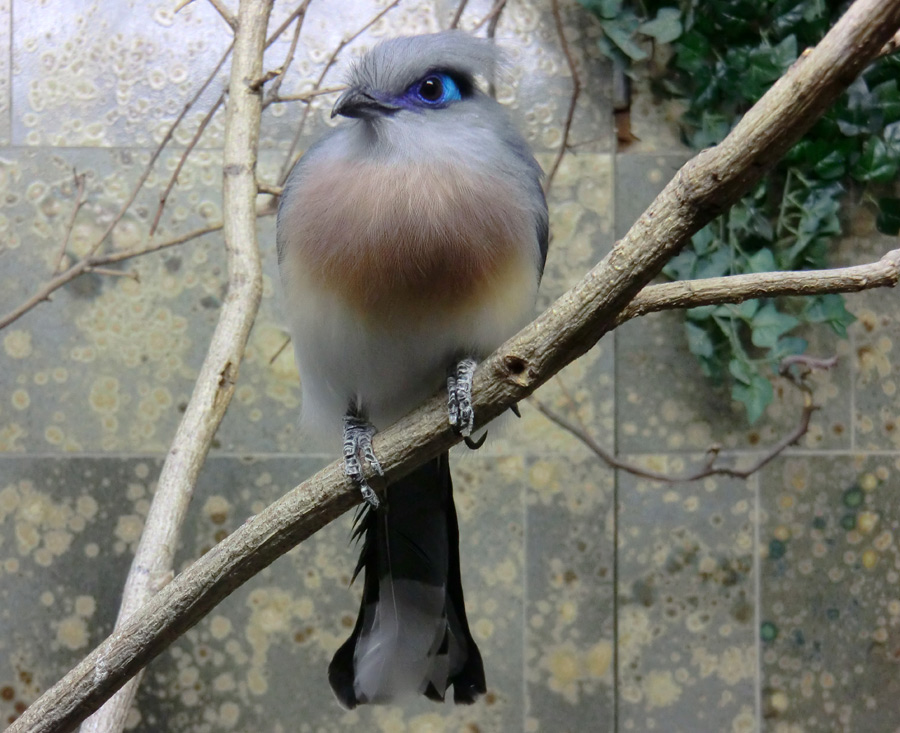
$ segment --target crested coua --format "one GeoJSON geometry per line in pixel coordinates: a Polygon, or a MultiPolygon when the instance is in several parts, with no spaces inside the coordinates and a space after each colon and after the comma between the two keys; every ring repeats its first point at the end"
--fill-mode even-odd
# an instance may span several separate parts
{"type": "Polygon", "coordinates": [[[503,108],[477,87],[476,78],[492,79],[499,54],[490,41],[452,31],[383,41],[361,58],[351,71],[348,88],[337,101],[331,115],[348,118],[312,145],[294,167],[282,194],[277,223],[278,256],[302,388],[302,423],[306,434],[337,442],[341,435],[346,471],[359,485],[367,504],[357,529],[364,543],[356,572],[364,571],[363,595],[356,627],[330,663],[328,680],[344,706],[394,701],[410,693],[442,700],[451,685],[455,702],[470,703],[486,690],[482,660],[467,623],[460,577],[457,524],[447,453],[388,486],[382,501],[366,482],[366,472],[381,472],[370,438],[447,384],[450,425],[467,439],[472,430],[471,384],[474,365],[522,327],[531,316],[547,251],[548,221],[539,165],[503,108]]]}

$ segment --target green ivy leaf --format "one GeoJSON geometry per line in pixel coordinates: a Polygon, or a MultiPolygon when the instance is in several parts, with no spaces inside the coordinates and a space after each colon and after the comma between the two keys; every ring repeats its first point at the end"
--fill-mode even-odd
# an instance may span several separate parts
{"type": "Polygon", "coordinates": [[[732,306],[733,312],[740,318],[745,321],[751,321],[758,311],[761,306],[761,302],[757,299],[743,301],[745,302],[732,306]]]}
{"type": "Polygon", "coordinates": [[[717,306],[711,305],[706,306],[700,306],[686,310],[685,312],[687,319],[697,322],[707,321],[712,318],[714,312],[717,306]]]}
{"type": "Polygon", "coordinates": [[[745,385],[751,385],[754,373],[754,369],[747,361],[735,358],[729,361],[729,371],[734,378],[739,382],[745,385]]]}
{"type": "MultiPolygon", "coordinates": [[[[779,270],[772,250],[765,248],[759,250],[747,258],[748,271],[753,273],[768,272],[779,270]]],[[[759,302],[757,301],[747,301],[750,302],[759,302]]]]}
{"type": "Polygon", "coordinates": [[[677,8],[671,7],[664,7],[659,10],[655,19],[643,23],[639,26],[638,30],[645,35],[652,37],[659,43],[671,43],[681,36],[683,29],[681,21],[681,13],[677,8]]]}
{"type": "Polygon", "coordinates": [[[877,199],[878,212],[876,218],[876,227],[879,232],[889,235],[896,236],[900,233],[900,198],[888,197],[882,197],[877,199]]]}
{"type": "Polygon", "coordinates": [[[751,342],[756,346],[762,348],[773,348],[780,337],[798,325],[800,321],[793,316],[778,311],[774,304],[770,302],[764,305],[756,314],[751,323],[751,342]]]}
{"type": "Polygon", "coordinates": [[[732,399],[743,403],[747,413],[748,420],[751,424],[756,422],[771,402],[773,397],[773,390],[769,381],[764,377],[754,374],[751,378],[750,383],[735,382],[732,387],[732,399]]]}
{"type": "Polygon", "coordinates": [[[637,24],[636,19],[626,18],[617,18],[613,20],[601,20],[601,26],[607,38],[632,61],[642,61],[648,58],[648,53],[633,40],[637,24]]]}
{"type": "Polygon", "coordinates": [[[697,255],[693,249],[685,249],[670,260],[663,268],[663,274],[667,277],[673,280],[685,280],[694,279],[694,270],[697,259],[697,255]]]}
{"type": "Polygon", "coordinates": [[[812,186],[805,197],[797,200],[796,211],[792,212],[795,221],[791,230],[793,243],[787,242],[790,246],[779,252],[779,262],[783,269],[793,269],[805,265],[820,266],[820,255],[815,245],[841,233],[840,219],[838,215],[840,210],[840,197],[844,188],[838,183],[812,186]]]}
{"type": "Polygon", "coordinates": [[[696,356],[706,358],[712,357],[714,353],[714,344],[707,330],[688,320],[685,325],[689,350],[696,356]]]}
{"type": "Polygon", "coordinates": [[[810,298],[807,302],[805,313],[807,320],[813,323],[827,323],[839,336],[847,338],[847,326],[856,321],[856,317],[846,310],[844,299],[839,294],[826,294],[810,298]]]}
{"type": "Polygon", "coordinates": [[[805,352],[808,344],[806,340],[802,338],[788,336],[779,339],[769,353],[769,360],[773,365],[777,365],[785,356],[801,354],[805,352]]]}
{"type": "Polygon", "coordinates": [[[598,6],[602,17],[609,18],[617,17],[622,11],[622,0],[595,0],[598,6]]]}
{"type": "Polygon", "coordinates": [[[886,121],[895,121],[900,120],[900,90],[898,87],[897,79],[891,79],[878,85],[873,88],[873,92],[878,98],[883,116],[886,121]]]}
{"type": "Polygon", "coordinates": [[[765,212],[749,197],[745,198],[731,209],[728,216],[728,228],[734,237],[745,243],[747,239],[754,238],[769,242],[774,240],[774,232],[771,222],[765,212]]]}
{"type": "Polygon", "coordinates": [[[600,18],[614,18],[621,12],[622,6],[622,0],[579,0],[579,3],[588,10],[600,18]]]}
{"type": "Polygon", "coordinates": [[[851,173],[858,181],[891,182],[896,178],[900,162],[888,147],[885,141],[878,137],[870,136],[864,144],[862,154],[856,163],[851,169],[851,173]]]}
{"type": "Polygon", "coordinates": [[[704,111],[698,128],[691,137],[690,142],[691,146],[697,149],[701,149],[715,145],[722,141],[727,135],[731,128],[731,121],[725,115],[704,111]]]}
{"type": "Polygon", "coordinates": [[[691,241],[691,248],[698,256],[702,256],[715,247],[717,243],[717,236],[716,229],[713,224],[708,224],[692,236],[691,241]]]}
{"type": "Polygon", "coordinates": [[[731,274],[731,269],[733,256],[731,250],[725,246],[722,246],[717,249],[713,250],[702,257],[698,257],[694,270],[694,275],[696,279],[702,279],[714,277],[719,277],[731,274]]]}
{"type": "Polygon", "coordinates": [[[895,122],[885,126],[883,133],[883,138],[890,154],[895,158],[900,157],[900,122],[895,122]]]}
{"type": "Polygon", "coordinates": [[[726,57],[731,67],[744,70],[741,80],[741,91],[747,95],[748,101],[755,101],[765,93],[774,81],[778,79],[797,58],[797,41],[795,36],[790,35],[774,46],[764,44],[747,52],[742,49],[731,49],[726,57]]]}
{"type": "Polygon", "coordinates": [[[870,91],[864,77],[858,77],[848,88],[846,95],[846,106],[840,110],[837,125],[842,134],[849,136],[855,136],[867,134],[876,134],[883,128],[883,120],[878,97],[870,91]]]}
{"type": "Polygon", "coordinates": [[[675,64],[677,68],[689,75],[703,74],[708,76],[709,66],[709,57],[711,53],[711,45],[705,36],[697,32],[688,32],[679,39],[678,47],[676,53],[675,64]]]}
{"type": "Polygon", "coordinates": [[[826,180],[832,180],[844,176],[847,168],[847,160],[846,156],[842,151],[834,150],[816,163],[813,169],[818,176],[826,180]]]}

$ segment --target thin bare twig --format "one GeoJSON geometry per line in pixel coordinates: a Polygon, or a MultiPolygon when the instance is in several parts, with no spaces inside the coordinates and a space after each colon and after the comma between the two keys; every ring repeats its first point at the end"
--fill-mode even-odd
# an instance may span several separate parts
{"type": "MultiPolygon", "coordinates": [[[[86,272],[98,267],[149,254],[183,244],[204,235],[219,231],[223,228],[222,222],[140,247],[85,258],[44,284],[34,295],[0,318],[0,329],[4,328],[32,309],[41,302],[50,300],[50,296],[56,291],[86,272]]],[[[274,209],[268,206],[257,210],[257,216],[266,216],[274,214],[274,209]]]]}
{"type": "MultiPolygon", "coordinates": [[[[346,47],[398,5],[401,0],[395,0],[380,11],[365,24],[352,34],[344,37],[330,55],[314,85],[313,90],[319,90],[326,75],[336,61],[338,56],[346,47]]],[[[311,107],[307,104],[279,175],[279,184],[283,185],[300,156],[295,152],[303,133],[310,111],[311,107]]]]}
{"type": "Polygon", "coordinates": [[[266,105],[271,104],[293,102],[309,103],[312,99],[323,95],[340,92],[346,89],[346,85],[341,84],[309,90],[310,91],[289,95],[281,95],[268,99],[266,105]]]}
{"type": "Polygon", "coordinates": [[[472,34],[476,32],[487,23],[493,23],[495,29],[497,20],[507,4],[507,0],[495,0],[494,6],[492,8],[484,17],[479,20],[471,30],[472,34]]]}
{"type": "Polygon", "coordinates": [[[283,188],[278,186],[271,185],[261,181],[257,181],[257,188],[259,193],[264,194],[268,194],[277,197],[281,195],[283,188]]]}
{"type": "Polygon", "coordinates": [[[207,0],[231,28],[232,30],[236,30],[236,19],[229,10],[220,0],[207,0]]]}
{"type": "MultiPolygon", "coordinates": [[[[110,224],[83,258],[39,288],[37,292],[0,318],[0,331],[41,303],[49,300],[49,296],[56,290],[75,279],[91,268],[99,265],[146,254],[187,241],[203,234],[221,229],[221,225],[210,227],[142,249],[116,253],[103,257],[95,256],[97,251],[131,206],[147,179],[157,159],[173,137],[174,132],[225,63],[233,48],[232,40],[215,67],[195,94],[185,105],[160,142],[129,197],[110,224]]],[[[305,3],[292,12],[266,40],[267,49],[305,9],[305,3]]],[[[171,189],[193,145],[184,152],[176,170],[167,187],[167,193],[171,189]]],[[[164,200],[154,216],[154,222],[150,236],[154,235],[165,204],[164,200]]],[[[176,12],[189,3],[185,2],[176,8],[176,12]]],[[[208,124],[207,118],[202,126],[208,124]]]]}
{"type": "Polygon", "coordinates": [[[277,98],[284,80],[295,56],[306,13],[311,0],[304,0],[297,10],[296,17],[296,22],[291,42],[284,61],[276,71],[277,77],[274,82],[268,90],[266,99],[263,104],[264,109],[270,104],[270,100],[277,98]]]}
{"type": "Polygon", "coordinates": [[[95,274],[116,277],[126,277],[135,281],[140,282],[139,274],[135,271],[125,271],[99,267],[90,267],[87,271],[95,274]]]}
{"type": "Polygon", "coordinates": [[[494,11],[492,10],[490,19],[488,21],[488,25],[486,33],[486,36],[491,39],[495,38],[496,31],[503,11],[507,4],[507,0],[498,0],[494,11]]]}
{"type": "Polygon", "coordinates": [[[822,358],[813,357],[805,354],[790,355],[783,358],[779,365],[779,373],[783,376],[788,376],[789,371],[792,366],[799,365],[805,367],[807,371],[817,370],[827,370],[836,366],[838,360],[837,356],[822,358]]]}
{"type": "MultiPolygon", "coordinates": [[[[197,102],[219,72],[233,49],[234,41],[232,40],[215,67],[198,90],[182,109],[178,117],[170,129],[167,136],[159,150],[168,142],[177,127],[197,102]]],[[[190,144],[182,155],[176,170],[164,192],[161,196],[159,205],[149,232],[150,238],[154,235],[163,211],[169,193],[185,161],[199,138],[199,134],[195,134],[190,144]]],[[[221,94],[218,100],[204,118],[200,126],[200,134],[204,130],[215,111],[222,102],[223,96],[221,94]]],[[[153,166],[155,158],[148,163],[148,171],[153,166]]]]}
{"type": "MultiPolygon", "coordinates": [[[[169,196],[189,156],[198,143],[201,136],[225,100],[224,91],[216,101],[201,121],[191,140],[183,152],[175,169],[172,174],[166,187],[160,195],[159,204],[148,236],[153,236],[158,225],[169,196]]],[[[281,68],[251,83],[250,88],[254,90],[258,89],[268,80],[276,77],[276,91],[280,84],[283,74],[289,66],[293,58],[303,19],[310,0],[306,0],[296,8],[282,24],[266,41],[266,48],[270,47],[296,18],[297,23],[289,54],[281,68]]],[[[213,73],[215,74],[224,62],[224,57],[213,73]]],[[[193,105],[197,98],[196,96],[188,105],[193,105]]]]}
{"type": "Polygon", "coordinates": [[[65,230],[64,237],[55,257],[51,270],[51,275],[55,275],[59,270],[64,258],[74,227],[77,214],[86,202],[86,192],[85,183],[86,173],[79,174],[73,170],[73,175],[76,186],[76,198],[75,203],[65,230]]]}
{"type": "Polygon", "coordinates": [[[269,360],[269,365],[272,365],[280,355],[291,342],[291,338],[288,334],[281,345],[269,360]]]}
{"type": "Polygon", "coordinates": [[[144,171],[140,177],[131,194],[104,232],[97,240],[88,253],[88,257],[92,256],[99,249],[121,220],[136,198],[142,188],[161,153],[173,136],[175,130],[215,77],[232,51],[233,41],[228,47],[215,67],[191,99],[183,108],[176,119],[169,128],[152,155],[144,171]]]}
{"type": "Polygon", "coordinates": [[[149,236],[152,237],[155,233],[169,196],[177,181],[181,171],[191,153],[198,143],[200,138],[215,115],[224,102],[225,96],[223,92],[201,121],[191,139],[180,158],[176,167],[172,174],[166,187],[160,195],[157,210],[149,231],[149,236]]]}
{"type": "Polygon", "coordinates": [[[43,286],[33,295],[0,319],[0,329],[9,325],[40,303],[47,300],[50,293],[84,273],[90,267],[96,264],[93,258],[136,199],[163,150],[172,138],[175,130],[218,72],[231,52],[233,43],[231,43],[216,66],[200,88],[182,110],[152,154],[148,163],[135,185],[131,193],[103,232],[91,246],[82,259],[74,263],[65,271],[43,286]]]}
{"type": "MultiPolygon", "coordinates": [[[[156,252],[183,244],[205,235],[220,231],[223,225],[220,223],[193,230],[184,234],[162,240],[142,246],[92,257],[87,262],[87,268],[95,268],[102,265],[111,264],[138,257],[156,252]]],[[[52,289],[56,289],[66,283],[61,283],[52,289]]]]}
{"type": "Polygon", "coordinates": [[[552,0],[552,11],[558,35],[572,78],[572,92],[563,128],[563,137],[556,155],[545,180],[544,187],[545,194],[549,192],[556,174],[569,145],[569,139],[575,111],[581,91],[581,82],[575,61],[565,35],[564,27],[559,6],[559,0],[552,0]]]}
{"type": "Polygon", "coordinates": [[[459,23],[469,1],[470,0],[460,0],[457,6],[449,26],[450,29],[455,29],[459,27],[459,23]]]}
{"type": "MultiPolygon", "coordinates": [[[[716,444],[706,450],[707,457],[702,467],[681,475],[675,475],[654,471],[620,458],[599,443],[576,414],[577,423],[556,411],[534,395],[527,399],[535,408],[551,421],[578,439],[609,466],[643,478],[670,484],[693,481],[717,475],[746,479],[763,468],[808,432],[812,415],[819,407],[814,404],[811,390],[805,381],[805,376],[813,369],[829,369],[837,363],[837,358],[819,359],[808,357],[794,357],[781,363],[778,372],[803,393],[804,404],[797,425],[747,468],[741,469],[716,464],[720,457],[721,446],[716,444]],[[806,366],[806,373],[795,376],[788,368],[797,365],[806,366]]],[[[574,405],[570,395],[565,391],[568,398],[574,405]]]]}

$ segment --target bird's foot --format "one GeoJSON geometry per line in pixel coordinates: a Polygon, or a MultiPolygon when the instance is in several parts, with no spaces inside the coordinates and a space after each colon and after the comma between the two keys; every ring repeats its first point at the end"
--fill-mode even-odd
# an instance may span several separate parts
{"type": "Polygon", "coordinates": [[[461,360],[451,372],[447,379],[449,422],[454,431],[465,438],[468,446],[472,447],[469,437],[474,430],[474,412],[472,404],[472,391],[473,377],[477,362],[471,358],[466,358],[461,360]]]}
{"type": "Polygon", "coordinates": [[[375,433],[375,428],[363,418],[353,414],[346,414],[343,419],[343,440],[342,449],[344,461],[345,474],[358,485],[364,501],[373,508],[378,508],[380,501],[376,493],[368,483],[363,468],[364,463],[379,476],[383,476],[384,472],[372,448],[372,438],[375,433]]]}

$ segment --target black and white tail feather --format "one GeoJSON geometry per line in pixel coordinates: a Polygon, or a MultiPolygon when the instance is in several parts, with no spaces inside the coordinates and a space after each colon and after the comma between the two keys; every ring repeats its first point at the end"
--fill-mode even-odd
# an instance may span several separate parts
{"type": "Polygon", "coordinates": [[[445,453],[387,488],[387,499],[377,510],[367,506],[358,516],[354,536],[365,538],[353,579],[364,569],[364,588],[358,619],[349,639],[338,649],[329,667],[329,681],[340,703],[351,709],[362,703],[390,703],[417,693],[441,702],[451,685],[455,703],[473,703],[486,689],[482,659],[468,627],[460,575],[457,519],[453,499],[448,457],[445,453]]]}

